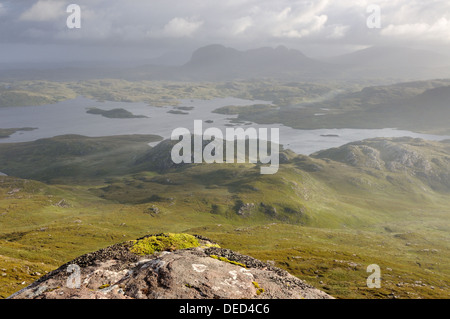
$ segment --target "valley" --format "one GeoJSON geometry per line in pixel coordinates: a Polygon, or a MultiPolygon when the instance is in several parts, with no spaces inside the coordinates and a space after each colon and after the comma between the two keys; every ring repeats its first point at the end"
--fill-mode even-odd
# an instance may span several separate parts
{"type": "Polygon", "coordinates": [[[272,80],[211,82],[137,81],[103,79],[71,82],[31,81],[3,82],[0,97],[3,139],[0,144],[0,171],[9,176],[0,176],[0,296],[4,298],[75,257],[116,243],[155,233],[181,232],[205,236],[225,247],[273,264],[337,298],[446,298],[450,281],[448,203],[450,188],[450,157],[448,119],[448,80],[417,81],[379,86],[373,83],[291,82],[272,80]],[[206,127],[280,127],[280,167],[276,175],[260,176],[261,164],[174,164],[169,155],[174,143],[168,140],[171,131],[178,126],[189,127],[188,121],[202,118],[206,127]],[[367,266],[379,264],[383,275],[382,289],[370,289],[366,286],[367,266]]]}
{"type": "Polygon", "coordinates": [[[353,143],[307,156],[299,155],[287,150],[281,152],[283,160],[276,175],[260,175],[257,164],[188,164],[173,167],[170,161],[170,144],[164,142],[153,148],[148,146],[151,136],[134,136],[91,138],[79,136],[67,136],[27,143],[2,144],[0,153],[3,172],[10,176],[0,178],[1,231],[0,244],[1,296],[6,297],[46,272],[79,255],[116,243],[153,233],[168,232],[184,232],[208,237],[223,246],[265,261],[269,261],[337,298],[444,298],[448,295],[450,276],[448,267],[450,255],[449,248],[448,199],[450,188],[448,181],[450,146],[449,141],[431,142],[413,138],[375,139],[353,143]],[[370,289],[366,287],[367,265],[380,264],[383,277],[382,289],[370,289]],[[11,162],[7,158],[22,158],[11,162]]]}
{"type": "MultiPolygon", "coordinates": [[[[76,4],[47,0],[0,1],[0,299],[152,299],[156,307],[174,311],[174,318],[193,309],[209,316],[235,313],[234,305],[249,305],[253,315],[260,304],[275,317],[284,312],[300,313],[311,299],[418,299],[448,299],[450,295],[450,81],[450,1],[421,1],[394,0],[377,3],[340,1],[130,1],[81,1],[76,4]]],[[[311,302],[312,310],[330,309],[334,314],[342,311],[323,306],[311,302]]],[[[416,311],[408,304],[403,310],[416,311]]]]}

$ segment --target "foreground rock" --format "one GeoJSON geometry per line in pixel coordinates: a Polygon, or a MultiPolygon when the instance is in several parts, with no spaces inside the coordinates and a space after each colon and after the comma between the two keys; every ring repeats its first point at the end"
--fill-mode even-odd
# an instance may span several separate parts
{"type": "Polygon", "coordinates": [[[205,238],[181,234],[187,236],[188,244],[173,241],[171,236],[179,236],[174,234],[161,234],[142,238],[138,240],[115,245],[80,257],[66,264],[10,297],[12,299],[186,299],[212,298],[237,299],[253,299],[257,298],[272,299],[330,299],[329,295],[314,288],[284,271],[248,256],[241,255],[230,250],[223,249],[205,238]],[[159,248],[163,250],[148,254],[149,241],[152,249],[159,248]],[[161,246],[159,240],[165,241],[161,246]]]}

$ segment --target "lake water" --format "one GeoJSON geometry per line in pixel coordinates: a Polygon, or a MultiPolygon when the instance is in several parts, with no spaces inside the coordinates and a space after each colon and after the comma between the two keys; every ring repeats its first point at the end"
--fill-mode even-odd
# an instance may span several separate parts
{"type": "MultiPolygon", "coordinates": [[[[204,120],[203,128],[216,127],[225,131],[234,115],[226,115],[211,113],[217,108],[230,105],[242,106],[255,104],[270,103],[266,101],[245,100],[236,98],[224,98],[209,100],[182,100],[180,106],[194,108],[187,111],[188,115],[166,113],[176,107],[153,107],[143,103],[107,102],[99,102],[81,97],[50,105],[26,107],[14,107],[0,108],[0,128],[12,128],[33,127],[37,130],[17,132],[8,138],[0,139],[0,143],[7,143],[24,142],[67,134],[77,134],[87,136],[102,136],[136,134],[156,134],[168,139],[175,128],[184,127],[193,132],[194,120],[204,120]],[[113,119],[86,113],[86,108],[97,107],[106,110],[117,108],[123,108],[136,115],[144,115],[149,118],[113,119]],[[214,123],[205,123],[211,119],[214,123]]],[[[384,129],[336,129],[302,130],[293,129],[279,124],[271,125],[262,125],[246,122],[236,126],[260,128],[280,128],[280,143],[297,153],[308,155],[317,151],[334,147],[338,147],[347,143],[369,138],[382,137],[401,137],[406,136],[431,140],[438,140],[449,139],[450,136],[442,136],[422,134],[388,128],[384,129]]]]}

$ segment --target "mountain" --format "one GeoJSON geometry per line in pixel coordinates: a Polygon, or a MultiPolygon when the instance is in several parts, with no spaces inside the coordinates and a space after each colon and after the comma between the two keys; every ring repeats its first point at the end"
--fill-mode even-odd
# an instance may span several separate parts
{"type": "Polygon", "coordinates": [[[172,299],[333,299],[331,296],[309,285],[285,271],[250,257],[220,247],[209,239],[199,236],[166,233],[162,234],[146,236],[136,240],[114,245],[98,251],[81,256],[46,275],[10,297],[11,299],[172,299]],[[78,287],[76,280],[71,280],[70,275],[75,269],[79,269],[80,281],[78,287]]]}
{"type": "MultiPolygon", "coordinates": [[[[443,135],[450,135],[450,127],[448,123],[450,116],[450,80],[428,80],[399,83],[391,85],[370,86],[352,91],[342,91],[327,98],[309,103],[305,103],[297,108],[293,99],[284,101],[280,108],[264,110],[247,108],[236,109],[240,121],[248,121],[263,124],[273,124],[280,123],[296,129],[331,129],[342,128],[365,129],[376,129],[393,128],[420,133],[443,135]]],[[[276,104],[281,105],[277,100],[276,104]]]]}
{"type": "Polygon", "coordinates": [[[418,105],[426,106],[430,112],[437,111],[450,110],[450,86],[443,86],[441,87],[429,89],[419,95],[415,99],[415,104],[418,105]],[[433,108],[430,110],[429,108],[433,108]]]}
{"type": "Polygon", "coordinates": [[[412,83],[409,87],[408,84],[385,87],[378,87],[366,88],[352,96],[353,99],[360,99],[361,103],[365,109],[365,119],[374,123],[378,121],[383,124],[383,127],[393,127],[405,129],[413,131],[424,131],[436,134],[448,135],[450,131],[448,120],[450,117],[450,86],[448,81],[437,82],[427,81],[412,83]],[[423,85],[419,89],[419,84],[423,85]]]}
{"type": "Polygon", "coordinates": [[[165,160],[170,147],[168,142],[152,149],[147,146],[148,137],[90,138],[71,136],[32,143],[5,144],[0,153],[12,155],[0,159],[0,172],[6,164],[8,176],[0,176],[0,270],[0,298],[9,296],[30,284],[17,298],[69,298],[82,297],[153,298],[152,290],[167,297],[185,293],[187,297],[213,296],[209,286],[231,272],[240,271],[242,263],[254,274],[258,288],[254,284],[244,297],[292,297],[290,290],[283,290],[284,295],[273,295],[278,289],[274,282],[266,279],[265,274],[291,284],[301,296],[308,297],[298,281],[291,282],[289,277],[278,277],[279,272],[262,272],[258,265],[274,265],[338,298],[441,298],[447,296],[449,286],[448,263],[448,196],[450,192],[450,141],[435,142],[409,138],[381,138],[352,143],[309,156],[289,156],[276,175],[261,175],[257,164],[205,164],[153,167],[151,161],[165,160]],[[140,236],[159,232],[199,234],[227,248],[207,247],[188,248],[192,241],[168,241],[171,252],[152,255],[157,245],[140,236]],[[383,272],[383,286],[377,290],[366,288],[367,265],[378,264],[383,272]],[[83,280],[81,290],[69,290],[65,285],[69,276],[66,270],[69,264],[79,264],[83,280]],[[13,177],[19,175],[59,181],[51,185],[13,177]],[[193,264],[206,266],[211,275],[207,280],[204,273],[189,272],[193,264]],[[72,166],[80,163],[81,183],[74,181],[72,166]],[[106,175],[98,174],[99,167],[106,171],[106,175]],[[251,256],[267,263],[260,263],[246,256],[251,256]],[[53,167],[60,167],[60,177],[53,167]],[[257,295],[258,289],[264,289],[261,295],[257,295]]]}
{"type": "Polygon", "coordinates": [[[410,127],[416,126],[417,128],[426,127],[434,127],[439,134],[439,128],[448,128],[446,131],[442,129],[441,132],[448,134],[450,128],[448,119],[450,118],[450,86],[445,86],[441,87],[430,89],[415,97],[404,101],[402,110],[404,114],[409,114],[410,127]]]}
{"type": "MultiPolygon", "coordinates": [[[[171,151],[178,142],[166,139],[162,141],[155,146],[149,149],[143,154],[137,157],[134,166],[134,172],[149,171],[154,171],[162,173],[171,170],[169,169],[179,168],[188,165],[183,163],[179,164],[175,164],[172,159],[171,151]]],[[[280,164],[287,163],[289,159],[298,155],[289,150],[284,150],[282,146],[280,146],[279,152],[280,160],[279,158],[280,164]]],[[[235,145],[234,149],[235,159],[240,155],[244,156],[248,163],[249,149],[249,139],[246,140],[245,154],[235,145]]],[[[191,136],[191,163],[195,163],[194,158],[195,149],[194,147],[193,136],[191,136]]],[[[222,140],[217,140],[218,143],[222,143],[224,151],[223,157],[223,161],[226,162],[226,142],[222,140]]],[[[202,151],[204,151],[206,146],[211,142],[207,140],[203,140],[202,145],[202,151]]],[[[270,146],[269,151],[270,153],[270,146]]]]}
{"type": "Polygon", "coordinates": [[[395,78],[408,77],[415,78],[446,77],[450,76],[450,56],[443,55],[429,50],[421,50],[402,47],[374,46],[362,50],[327,59],[326,62],[346,66],[347,68],[346,76],[360,77],[365,78],[372,77],[391,77],[395,78]]]}
{"type": "Polygon", "coordinates": [[[97,63],[91,67],[82,66],[78,67],[76,65],[56,68],[27,70],[19,69],[10,69],[2,72],[0,78],[13,80],[28,79],[41,79],[72,81],[107,78],[117,78],[131,80],[179,80],[222,81],[238,79],[260,79],[265,78],[291,80],[322,79],[336,74],[342,71],[342,67],[318,61],[307,57],[299,51],[280,46],[276,48],[266,47],[242,51],[215,44],[202,47],[194,51],[188,62],[181,65],[182,58],[172,60],[163,56],[159,59],[148,59],[144,65],[136,67],[106,67],[97,63]]]}
{"type": "Polygon", "coordinates": [[[402,173],[411,178],[416,178],[434,190],[448,192],[450,191],[450,158],[446,154],[450,154],[450,141],[446,141],[438,143],[428,142],[421,139],[405,138],[390,139],[378,138],[350,143],[340,147],[321,151],[313,155],[314,158],[329,159],[340,162],[363,169],[374,169],[378,171],[383,171],[389,173],[402,173]]]}
{"type": "Polygon", "coordinates": [[[117,78],[131,80],[223,81],[247,79],[274,79],[290,81],[296,81],[326,79],[375,79],[384,78],[408,80],[413,80],[450,77],[450,57],[430,51],[398,47],[373,47],[336,57],[320,60],[305,56],[302,52],[282,46],[257,48],[243,51],[217,44],[211,44],[195,50],[187,63],[183,64],[187,56],[175,53],[169,53],[158,58],[145,60],[141,66],[131,66],[125,62],[120,66],[113,66],[100,63],[88,63],[49,67],[36,67],[32,69],[12,68],[2,71],[0,79],[18,80],[43,79],[58,81],[76,81],[92,79],[117,78]]]}
{"type": "Polygon", "coordinates": [[[298,50],[289,49],[283,46],[275,48],[266,47],[244,51],[240,51],[235,49],[216,44],[203,47],[194,52],[189,62],[182,66],[181,72],[189,75],[196,79],[221,80],[262,78],[266,77],[275,78],[296,79],[319,78],[333,71],[333,66],[326,63],[320,62],[307,57],[298,50]]]}
{"type": "Polygon", "coordinates": [[[88,137],[76,135],[64,135],[58,137],[42,139],[36,141],[10,144],[6,143],[0,144],[0,165],[1,171],[9,175],[40,180],[49,181],[60,178],[67,178],[82,179],[96,176],[101,177],[127,173],[134,167],[135,158],[144,155],[150,148],[147,143],[159,141],[161,137],[154,135],[140,135],[97,137],[88,137]]]}
{"type": "Polygon", "coordinates": [[[157,57],[149,59],[146,64],[165,66],[177,66],[185,64],[190,59],[190,55],[189,52],[168,51],[170,52],[168,52],[164,53],[157,57]]]}
{"type": "Polygon", "coordinates": [[[414,49],[402,47],[374,46],[368,48],[339,56],[331,58],[328,61],[335,63],[348,65],[365,66],[388,67],[409,67],[413,66],[422,67],[427,67],[450,66],[450,57],[431,51],[414,49]]]}

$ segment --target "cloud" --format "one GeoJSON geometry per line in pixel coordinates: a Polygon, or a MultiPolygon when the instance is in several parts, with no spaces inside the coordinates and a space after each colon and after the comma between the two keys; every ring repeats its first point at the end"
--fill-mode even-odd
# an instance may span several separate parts
{"type": "Polygon", "coordinates": [[[60,18],[64,16],[66,6],[65,2],[56,0],[40,0],[20,15],[19,20],[23,21],[42,22],[47,22],[55,20],[60,18]]]}
{"type": "Polygon", "coordinates": [[[385,28],[381,31],[382,35],[389,37],[404,39],[415,39],[420,38],[426,40],[439,40],[447,42],[450,42],[450,21],[446,18],[442,18],[437,21],[431,24],[427,23],[421,23],[403,24],[397,25],[391,24],[385,28]]]}
{"type": "Polygon", "coordinates": [[[305,11],[300,8],[293,9],[292,7],[288,7],[273,16],[273,26],[267,31],[271,32],[272,36],[282,38],[302,38],[318,32],[323,29],[328,19],[328,15],[320,14],[322,7],[318,6],[305,11]]]}
{"type": "Polygon", "coordinates": [[[344,37],[350,28],[350,26],[338,25],[334,25],[336,26],[330,26],[331,30],[328,35],[327,38],[332,39],[340,39],[344,37]]]}
{"type": "Polygon", "coordinates": [[[162,30],[161,36],[171,37],[172,38],[187,37],[191,36],[202,26],[204,22],[193,19],[187,19],[176,17],[171,20],[166,24],[162,30]]]}
{"type": "MultiPolygon", "coordinates": [[[[144,38],[161,39],[168,39],[189,38],[193,36],[201,27],[205,22],[194,18],[187,18],[175,17],[166,23],[161,27],[152,27],[148,30],[144,32],[144,38]]],[[[139,33],[146,28],[142,24],[139,33]]]]}
{"type": "Polygon", "coordinates": [[[0,43],[13,42],[17,43],[62,44],[69,42],[76,45],[119,46],[137,45],[159,49],[166,48],[188,50],[210,43],[221,43],[242,49],[269,45],[274,46],[281,44],[302,50],[306,46],[355,46],[386,45],[423,46],[433,45],[442,47],[450,42],[450,1],[446,0],[341,0],[337,1],[325,0],[232,0],[222,1],[200,0],[189,1],[171,0],[75,0],[38,0],[0,1],[0,43]],[[79,4],[82,9],[82,28],[78,30],[70,30],[65,26],[67,16],[66,7],[73,2],[79,4]],[[366,19],[369,15],[366,10],[370,4],[380,4],[382,29],[367,29],[366,19]]]}
{"type": "Polygon", "coordinates": [[[385,19],[389,22],[381,32],[381,35],[388,38],[405,41],[440,41],[450,43],[450,3],[447,1],[434,0],[424,3],[422,3],[417,0],[411,2],[409,5],[405,4],[396,7],[397,13],[394,19],[394,13],[385,19]]]}
{"type": "Polygon", "coordinates": [[[237,19],[232,22],[231,27],[232,28],[227,28],[227,31],[232,35],[238,35],[243,33],[252,26],[254,25],[253,18],[249,16],[245,16],[237,19]]]}

